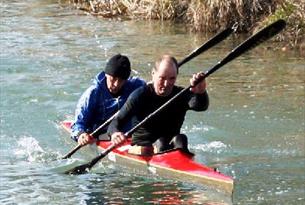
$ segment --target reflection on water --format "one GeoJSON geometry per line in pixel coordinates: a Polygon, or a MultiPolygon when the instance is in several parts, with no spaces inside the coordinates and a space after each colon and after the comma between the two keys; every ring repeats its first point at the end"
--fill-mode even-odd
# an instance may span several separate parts
{"type": "MultiPolygon", "coordinates": [[[[0,40],[0,125],[1,189],[0,204],[21,204],[26,201],[30,204],[92,204],[96,203],[115,204],[221,204],[231,203],[214,193],[208,193],[203,187],[162,179],[136,176],[119,169],[111,169],[99,165],[96,172],[80,176],[68,176],[61,174],[64,169],[79,163],[85,163],[96,155],[86,149],[80,151],[71,160],[57,160],[72,147],[64,133],[57,129],[56,123],[73,114],[77,100],[82,92],[88,87],[96,73],[102,69],[110,56],[119,52],[129,56],[136,75],[150,81],[150,71],[154,61],[163,53],[174,54],[179,61],[208,39],[205,35],[188,33],[182,25],[156,22],[124,21],[96,18],[61,4],[57,0],[39,1],[35,0],[17,1],[4,0],[0,3],[1,9],[0,40]]],[[[188,112],[182,131],[189,136],[190,149],[195,152],[197,161],[219,169],[223,173],[235,177],[234,204],[304,204],[304,155],[305,112],[304,98],[305,71],[303,59],[296,53],[269,49],[278,46],[270,43],[258,47],[227,64],[207,79],[210,98],[210,106],[208,111],[203,113],[188,112]]],[[[181,67],[177,84],[186,86],[192,73],[207,70],[228,54],[240,41],[240,36],[236,36],[223,42],[181,67]]]]}
{"type": "Polygon", "coordinates": [[[166,204],[170,205],[183,204],[202,204],[219,205],[232,204],[230,198],[227,198],[217,193],[204,191],[195,190],[191,185],[184,185],[163,179],[147,179],[147,177],[143,178],[124,174],[120,180],[113,183],[106,183],[101,186],[100,180],[96,180],[99,178],[95,178],[90,179],[90,184],[82,189],[88,190],[84,201],[89,204],[99,203],[108,204],[166,204]]]}

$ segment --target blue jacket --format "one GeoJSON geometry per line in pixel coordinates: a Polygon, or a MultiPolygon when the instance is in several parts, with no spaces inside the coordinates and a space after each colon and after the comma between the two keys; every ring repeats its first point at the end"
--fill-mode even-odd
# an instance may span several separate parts
{"type": "MultiPolygon", "coordinates": [[[[79,135],[84,132],[91,133],[108,119],[120,109],[126,101],[129,95],[137,88],[145,85],[145,81],[141,80],[140,78],[134,77],[130,77],[123,86],[120,97],[114,98],[109,91],[106,85],[106,80],[105,73],[101,72],[96,76],[93,84],[84,92],[79,100],[76,108],[75,115],[74,123],[72,126],[72,133],[71,138],[77,141],[79,135]]],[[[107,131],[107,127],[106,127],[102,133],[104,133],[107,131]]],[[[130,127],[130,126],[125,128],[126,132],[130,127]]]]}

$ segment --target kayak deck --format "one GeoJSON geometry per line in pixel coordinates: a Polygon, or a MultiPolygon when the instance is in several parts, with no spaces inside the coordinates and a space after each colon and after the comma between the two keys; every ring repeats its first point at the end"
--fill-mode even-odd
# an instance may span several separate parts
{"type": "MultiPolygon", "coordinates": [[[[214,169],[194,161],[191,156],[179,150],[173,150],[168,152],[152,155],[154,156],[140,156],[128,154],[128,149],[131,147],[129,138],[125,143],[114,150],[108,154],[108,160],[117,164],[128,167],[136,171],[141,170],[147,171],[158,176],[190,182],[197,184],[201,184],[209,187],[224,191],[231,195],[233,191],[234,182],[232,178],[214,170],[214,169]]],[[[111,145],[111,141],[100,141],[96,142],[96,144],[100,152],[104,150],[111,145]]],[[[72,121],[64,121],[60,124],[66,131],[71,132],[70,127],[71,129],[72,121]]]]}

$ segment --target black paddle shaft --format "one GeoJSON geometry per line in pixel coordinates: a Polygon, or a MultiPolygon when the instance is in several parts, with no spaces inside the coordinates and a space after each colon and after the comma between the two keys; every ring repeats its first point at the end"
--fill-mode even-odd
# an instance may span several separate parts
{"type": "MultiPolygon", "coordinates": [[[[194,85],[195,86],[210,75],[226,64],[239,56],[249,50],[255,47],[261,43],[269,39],[274,36],[281,31],[285,27],[286,23],[284,20],[279,20],[261,30],[249,38],[239,45],[228,54],[225,58],[220,61],[213,67],[206,72],[205,72],[204,76],[203,76],[196,81],[194,85]]],[[[164,109],[175,100],[184,93],[188,91],[193,86],[188,86],[190,87],[185,88],[152,113],[150,114],[143,120],[135,126],[130,130],[123,135],[128,136],[130,135],[137,129],[145,123],[152,117],[157,113],[164,109]]],[[[91,161],[96,163],[96,162],[105,156],[108,152],[105,155],[105,152],[109,149],[107,149],[99,156],[91,161]]],[[[115,146],[111,146],[113,150],[115,146]]]]}
{"type": "MultiPolygon", "coordinates": [[[[203,80],[216,71],[221,67],[239,56],[243,53],[255,47],[259,44],[269,39],[278,33],[283,30],[286,25],[285,20],[278,20],[258,32],[246,40],[229,53],[224,59],[220,61],[212,68],[206,72],[204,76],[197,80],[194,86],[201,82],[203,80]]],[[[88,163],[77,167],[65,173],[72,174],[81,174],[86,172],[90,169],[100,160],[104,157],[115,148],[114,144],[109,147],[103,152],[88,163]]],[[[162,110],[175,100],[181,95],[189,90],[193,86],[189,86],[181,91],[168,101],[152,113],[130,130],[124,134],[126,136],[131,135],[133,132],[149,120],[154,115],[162,110]]]]}
{"type": "MultiPolygon", "coordinates": [[[[255,47],[261,43],[269,39],[281,31],[286,26],[286,22],[283,20],[278,20],[258,32],[249,38],[239,45],[227,55],[224,59],[220,61],[212,68],[205,73],[205,75],[196,81],[194,86],[216,71],[221,67],[239,56],[245,52],[255,47]]],[[[65,173],[72,174],[81,174],[86,172],[93,167],[96,163],[110,152],[116,147],[113,143],[112,145],[103,152],[88,163],[77,167],[65,173]]],[[[154,115],[162,110],[175,100],[181,95],[189,90],[193,86],[189,86],[181,91],[160,107],[152,113],[130,130],[124,134],[126,136],[131,135],[133,132],[149,120],[154,115]]]]}

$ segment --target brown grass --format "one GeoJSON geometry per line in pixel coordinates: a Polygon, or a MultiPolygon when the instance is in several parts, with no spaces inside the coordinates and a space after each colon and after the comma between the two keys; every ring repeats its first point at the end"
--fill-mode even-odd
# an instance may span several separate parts
{"type": "Polygon", "coordinates": [[[282,18],[286,19],[288,24],[286,31],[277,39],[282,40],[289,41],[290,46],[295,47],[302,45],[304,46],[304,26],[305,4],[304,0],[68,0],[78,8],[86,11],[92,14],[108,18],[148,19],[151,20],[167,20],[184,22],[184,24],[194,32],[215,32],[227,27],[238,21],[239,27],[239,32],[252,32],[266,24],[277,19],[282,18]]]}
{"type": "Polygon", "coordinates": [[[135,18],[148,19],[173,20],[178,17],[181,13],[183,5],[185,5],[183,2],[174,0],[157,0],[153,1],[147,0],[95,0],[90,1],[88,0],[70,0],[70,3],[72,3],[78,8],[86,11],[96,15],[102,16],[107,18],[109,17],[113,18],[122,16],[135,19],[135,18]]]}
{"type": "Polygon", "coordinates": [[[239,31],[247,32],[252,29],[253,25],[260,19],[264,16],[269,15],[275,11],[276,5],[276,0],[245,0],[247,1],[239,0],[229,0],[225,1],[221,0],[208,0],[204,1],[200,0],[196,0],[191,3],[187,13],[187,18],[189,22],[193,25],[193,30],[203,32],[214,32],[218,30],[229,26],[236,22],[240,23],[239,24],[239,31]]]}
{"type": "Polygon", "coordinates": [[[272,14],[276,8],[276,4],[279,0],[216,0],[153,0],[102,0],[69,0],[79,8],[87,11],[95,15],[111,18],[123,16],[133,19],[139,18],[144,19],[173,20],[186,22],[194,31],[201,32],[213,32],[237,22],[240,24],[240,31],[247,31],[253,24],[265,16],[272,14]]]}

